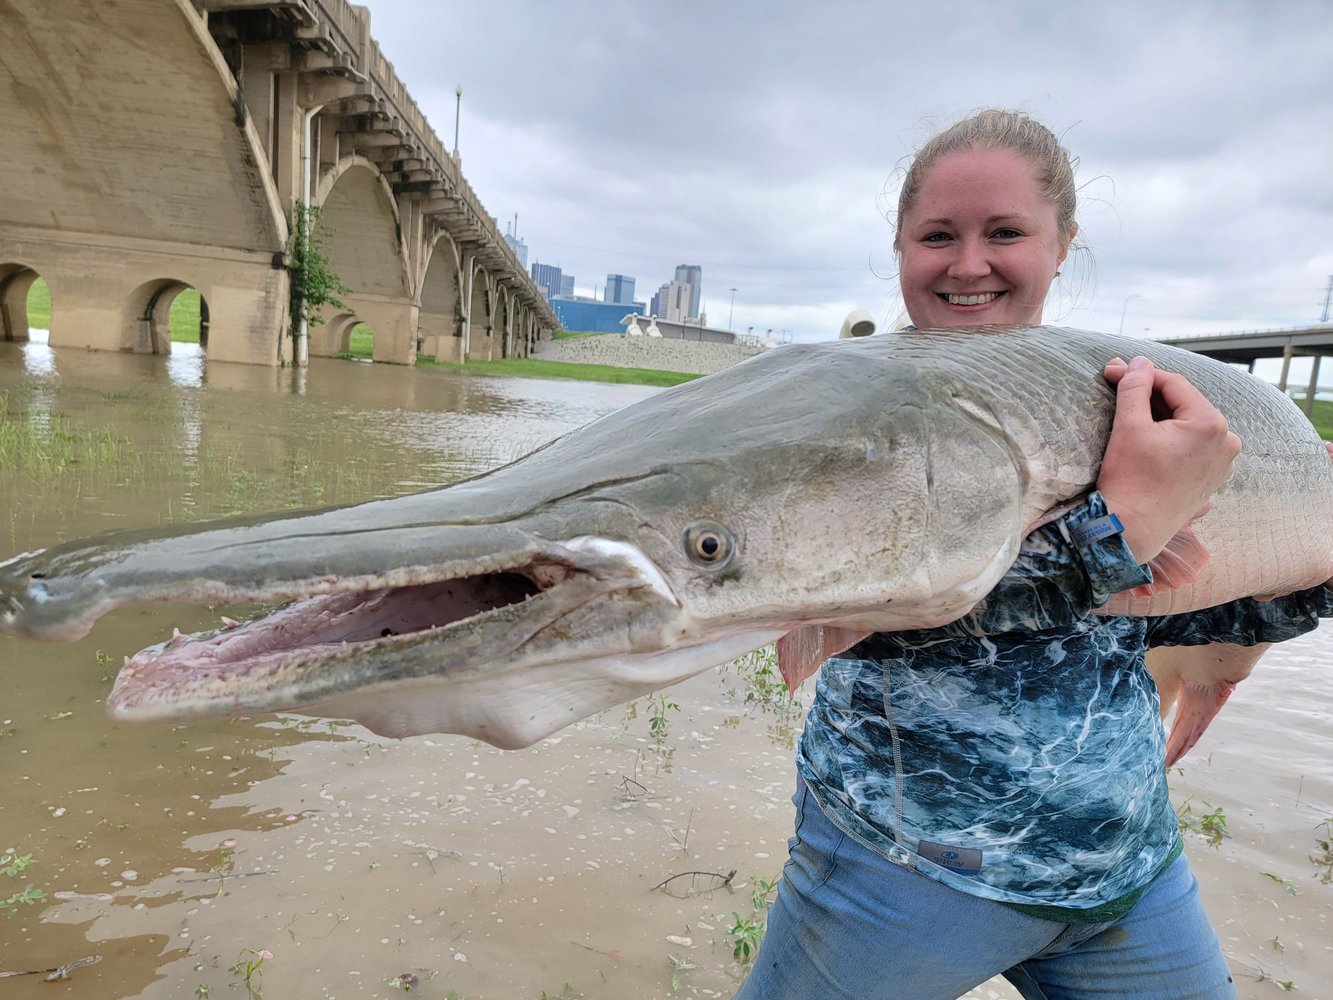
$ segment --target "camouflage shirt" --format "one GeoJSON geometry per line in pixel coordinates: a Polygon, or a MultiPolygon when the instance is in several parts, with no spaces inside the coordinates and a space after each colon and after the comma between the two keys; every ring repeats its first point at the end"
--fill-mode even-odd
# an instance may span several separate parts
{"type": "Polygon", "coordinates": [[[1105,514],[1104,501],[1094,492],[1085,504],[1027,538],[1016,564],[977,610],[959,621],[935,629],[876,634],[823,665],[798,752],[798,770],[835,824],[889,859],[972,895],[1014,904],[1099,911],[1142,890],[1179,849],[1178,823],[1168,797],[1158,694],[1143,661],[1148,646],[1281,641],[1309,631],[1333,611],[1333,596],[1323,587],[1262,604],[1249,599],[1191,614],[1154,618],[1089,616],[1110,594],[1150,580],[1118,534],[1078,548],[1070,542],[1070,531],[1105,514]]]}

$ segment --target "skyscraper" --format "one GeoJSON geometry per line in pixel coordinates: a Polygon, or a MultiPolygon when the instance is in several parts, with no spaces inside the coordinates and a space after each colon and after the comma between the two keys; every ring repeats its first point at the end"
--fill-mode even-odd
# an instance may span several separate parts
{"type": "Polygon", "coordinates": [[[543,291],[548,300],[553,297],[561,294],[563,274],[560,267],[556,266],[538,263],[534,263],[531,267],[531,276],[533,280],[543,291]]]}
{"type": "Polygon", "coordinates": [[[607,274],[604,301],[619,304],[632,305],[634,300],[635,278],[619,274],[607,274]]]}
{"type": "Polygon", "coordinates": [[[700,265],[683,265],[676,266],[674,282],[688,286],[690,291],[687,316],[692,319],[700,317],[702,270],[700,265]]]}
{"type": "Polygon", "coordinates": [[[510,233],[506,232],[503,237],[504,240],[514,252],[521,266],[526,269],[528,265],[527,257],[528,249],[526,244],[510,233]]]}

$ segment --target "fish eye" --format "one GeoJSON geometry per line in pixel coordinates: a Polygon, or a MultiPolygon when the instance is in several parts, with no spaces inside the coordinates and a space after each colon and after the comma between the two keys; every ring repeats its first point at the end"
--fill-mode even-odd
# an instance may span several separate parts
{"type": "Polygon", "coordinates": [[[736,544],[733,534],[722,524],[709,520],[694,521],[686,528],[683,541],[686,556],[694,563],[702,568],[714,570],[722,568],[728,564],[735,552],[736,544]]]}

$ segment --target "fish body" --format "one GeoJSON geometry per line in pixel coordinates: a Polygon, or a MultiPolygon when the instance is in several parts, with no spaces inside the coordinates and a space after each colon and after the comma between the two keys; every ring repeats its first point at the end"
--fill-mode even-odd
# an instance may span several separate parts
{"type": "Polygon", "coordinates": [[[1199,609],[1247,595],[1288,593],[1333,578],[1333,469],[1310,423],[1282,394],[1242,371],[1164,345],[1054,327],[895,334],[779,348],[706,378],[677,386],[585,426],[500,469],[440,490],[327,511],[117,533],[0,562],[0,631],[41,639],[79,638],[107,610],[129,601],[293,602],[252,621],[161,643],[129,658],[107,703],[114,717],[149,720],[287,710],[357,720],[384,734],[455,732],[507,747],[525,746],[567,724],[789,635],[821,627],[836,635],[938,626],[968,613],[1004,574],[1031,528],[1093,488],[1114,413],[1114,394],[1101,373],[1111,356],[1146,355],[1160,368],[1182,373],[1223,411],[1245,445],[1233,474],[1192,529],[1210,558],[1193,581],[1146,595],[1116,595],[1107,612],[1154,615],[1199,609]]]}

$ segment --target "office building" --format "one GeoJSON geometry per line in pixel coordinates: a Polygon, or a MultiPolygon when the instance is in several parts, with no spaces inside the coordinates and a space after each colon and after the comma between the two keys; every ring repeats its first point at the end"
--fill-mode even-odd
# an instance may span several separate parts
{"type": "Polygon", "coordinates": [[[538,263],[532,263],[530,274],[533,280],[543,291],[545,297],[549,300],[561,294],[563,282],[561,267],[538,263]]]}
{"type": "Polygon", "coordinates": [[[619,274],[608,274],[603,298],[605,302],[628,305],[633,304],[634,300],[635,278],[619,274]]]}
{"type": "Polygon", "coordinates": [[[683,265],[676,266],[674,282],[688,286],[690,290],[686,314],[688,318],[694,319],[700,316],[701,303],[702,269],[699,265],[683,265]]]}

